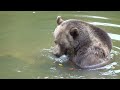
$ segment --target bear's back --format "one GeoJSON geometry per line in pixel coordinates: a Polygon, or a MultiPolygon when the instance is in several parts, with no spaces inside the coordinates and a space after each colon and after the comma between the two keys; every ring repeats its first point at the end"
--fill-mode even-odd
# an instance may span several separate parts
{"type": "Polygon", "coordinates": [[[97,36],[102,42],[108,46],[109,50],[113,49],[112,48],[112,43],[111,39],[105,31],[98,27],[91,25],[90,26],[92,29],[94,34],[97,35],[97,36]]]}

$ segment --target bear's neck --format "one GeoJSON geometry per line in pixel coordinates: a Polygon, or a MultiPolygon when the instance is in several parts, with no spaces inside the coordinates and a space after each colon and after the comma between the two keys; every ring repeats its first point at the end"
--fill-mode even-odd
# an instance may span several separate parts
{"type": "Polygon", "coordinates": [[[91,40],[90,39],[86,39],[83,41],[79,41],[79,44],[74,48],[74,52],[77,53],[79,49],[80,50],[84,50],[85,48],[85,51],[87,47],[88,48],[91,44],[91,40]]]}

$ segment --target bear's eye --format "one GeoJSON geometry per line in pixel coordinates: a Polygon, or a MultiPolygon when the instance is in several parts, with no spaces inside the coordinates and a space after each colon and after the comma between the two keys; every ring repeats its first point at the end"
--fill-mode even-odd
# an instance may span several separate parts
{"type": "Polygon", "coordinates": [[[54,43],[57,44],[57,41],[55,39],[54,43]]]}

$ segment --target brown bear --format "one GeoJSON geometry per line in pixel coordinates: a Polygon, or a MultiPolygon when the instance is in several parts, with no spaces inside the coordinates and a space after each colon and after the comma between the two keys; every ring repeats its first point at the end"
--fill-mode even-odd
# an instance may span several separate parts
{"type": "Polygon", "coordinates": [[[54,39],[55,37],[54,43],[55,41],[55,46],[53,50],[53,54],[58,57],[62,56],[63,55],[67,55],[69,57],[69,61],[70,61],[75,65],[80,68],[86,69],[97,68],[104,66],[109,63],[110,63],[111,59],[110,58],[110,52],[112,48],[112,43],[110,38],[107,33],[103,30],[93,25],[87,23],[83,21],[75,19],[63,20],[60,15],[59,17],[58,15],[57,19],[57,23],[58,25],[55,30],[53,34],[54,34],[54,39]]]}

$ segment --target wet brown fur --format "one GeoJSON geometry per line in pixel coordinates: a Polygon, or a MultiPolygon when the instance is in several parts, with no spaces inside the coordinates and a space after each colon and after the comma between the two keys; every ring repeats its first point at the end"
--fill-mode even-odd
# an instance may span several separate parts
{"type": "Polygon", "coordinates": [[[57,22],[58,24],[61,19],[60,24],[59,24],[54,32],[55,42],[57,46],[57,48],[54,48],[53,53],[53,54],[57,56],[61,56],[61,55],[65,54],[69,56],[69,59],[72,63],[80,68],[97,68],[105,65],[109,63],[110,61],[110,52],[112,48],[112,43],[110,38],[107,33],[103,30],[97,27],[87,23],[79,20],[71,19],[65,21],[60,18],[62,17],[58,18],[57,22]]]}

